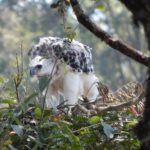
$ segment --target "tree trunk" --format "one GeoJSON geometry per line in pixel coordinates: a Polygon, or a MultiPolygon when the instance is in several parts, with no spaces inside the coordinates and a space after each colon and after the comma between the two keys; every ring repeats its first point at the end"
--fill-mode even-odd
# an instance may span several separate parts
{"type": "MultiPolygon", "coordinates": [[[[138,26],[140,23],[143,27],[145,32],[145,34],[147,40],[149,51],[150,51],[150,15],[150,1],[148,0],[128,0],[120,0],[131,12],[133,17],[133,22],[138,26]]],[[[139,139],[140,139],[141,143],[141,150],[149,150],[150,148],[150,65],[149,63],[148,72],[148,77],[147,81],[146,96],[145,107],[144,111],[143,118],[138,124],[135,128],[135,132],[139,139]]]]}
{"type": "MultiPolygon", "coordinates": [[[[146,94],[145,108],[143,116],[143,120],[139,122],[135,129],[135,131],[137,135],[141,142],[141,150],[149,150],[150,148],[150,62],[149,57],[144,56],[144,54],[140,54],[138,50],[131,47],[119,40],[114,38],[96,26],[84,12],[81,7],[77,0],[70,0],[71,5],[76,16],[79,22],[96,36],[106,43],[111,47],[117,50],[118,50],[125,55],[143,64],[148,67],[148,76],[146,94]]],[[[149,49],[150,49],[150,4],[150,0],[119,0],[131,11],[133,18],[133,20],[134,24],[138,26],[140,23],[143,26],[147,40],[149,49]]]]}

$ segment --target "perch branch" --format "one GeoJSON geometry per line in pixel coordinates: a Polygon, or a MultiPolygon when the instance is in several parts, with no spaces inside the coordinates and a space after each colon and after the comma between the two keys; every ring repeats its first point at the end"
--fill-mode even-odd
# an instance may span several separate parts
{"type": "Polygon", "coordinates": [[[115,110],[116,111],[126,107],[128,107],[132,105],[135,105],[136,104],[144,98],[145,93],[143,91],[140,95],[132,100],[130,100],[127,102],[126,102],[116,105],[109,106],[102,109],[100,108],[96,108],[98,114],[101,113],[108,111],[112,111],[115,110]]]}
{"type": "Polygon", "coordinates": [[[71,5],[76,16],[79,22],[80,23],[90,31],[96,36],[99,38],[111,47],[127,56],[142,64],[146,66],[148,66],[150,58],[138,50],[132,47],[118,39],[113,37],[106,32],[99,28],[96,24],[92,22],[90,18],[86,15],[78,2],[78,0],[70,0],[71,5]]]}
{"type": "Polygon", "coordinates": [[[138,96],[132,100],[130,100],[127,102],[122,103],[117,105],[113,105],[105,107],[96,107],[95,105],[95,109],[91,109],[89,110],[83,106],[79,104],[77,104],[78,109],[89,116],[100,114],[108,111],[115,111],[120,110],[124,108],[128,107],[132,105],[135,105],[136,104],[144,98],[145,92],[141,91],[143,92],[138,96]]]}

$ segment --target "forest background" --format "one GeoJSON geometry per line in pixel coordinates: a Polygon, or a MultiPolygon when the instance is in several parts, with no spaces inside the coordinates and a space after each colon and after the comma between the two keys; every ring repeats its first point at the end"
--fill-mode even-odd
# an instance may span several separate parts
{"type": "MultiPolygon", "coordinates": [[[[146,69],[141,65],[135,62],[129,58],[110,48],[104,43],[98,39],[91,33],[79,24],[76,19],[73,13],[71,8],[67,10],[65,17],[62,17],[58,9],[50,8],[50,4],[54,2],[51,0],[42,0],[44,1],[36,0],[19,0],[21,1],[13,0],[1,0],[0,3],[0,70],[0,74],[8,76],[15,71],[15,64],[16,59],[15,54],[20,52],[21,46],[22,44],[24,56],[26,62],[25,64],[26,70],[28,66],[28,60],[27,53],[31,46],[37,42],[38,42],[40,37],[48,36],[52,36],[65,37],[73,36],[74,39],[79,41],[92,47],[93,59],[94,64],[96,73],[100,80],[109,86],[112,90],[116,90],[119,87],[131,81],[144,81],[146,74],[146,69]]],[[[127,43],[132,46],[138,49],[144,49],[146,53],[147,47],[145,42],[145,38],[142,29],[138,30],[133,24],[129,13],[126,8],[117,1],[83,1],[83,6],[86,12],[95,23],[104,30],[113,35],[120,38],[127,43]]]]}
{"type": "MultiPolygon", "coordinates": [[[[9,107],[0,110],[0,121],[1,125],[0,132],[0,147],[9,148],[14,150],[22,148],[27,149],[36,148],[34,149],[50,148],[63,149],[74,148],[78,149],[97,148],[109,149],[113,147],[120,149],[128,148],[133,149],[138,149],[140,145],[135,135],[131,132],[132,128],[138,121],[139,114],[129,111],[130,108],[120,112],[114,111],[101,114],[101,112],[95,116],[80,116],[72,118],[68,116],[58,116],[53,114],[50,110],[46,110],[40,106],[31,104],[32,99],[36,99],[37,92],[31,85],[28,66],[28,51],[34,44],[38,42],[40,37],[49,36],[67,37],[72,38],[92,47],[93,61],[95,67],[95,71],[101,82],[107,85],[106,90],[107,93],[107,88],[115,91],[124,85],[132,81],[136,81],[140,83],[144,83],[147,75],[146,67],[125,56],[109,47],[81,25],[78,22],[70,6],[67,10],[66,6],[70,3],[63,5],[63,3],[58,7],[57,1],[53,0],[0,0],[0,85],[1,103],[6,103],[9,107]]],[[[143,28],[137,28],[132,22],[131,14],[119,1],[89,0],[88,1],[82,0],[80,2],[86,13],[96,25],[117,39],[118,38],[146,54],[148,54],[146,40],[144,34],[143,28]]],[[[129,86],[128,92],[127,96],[132,93],[132,87],[129,86]]],[[[124,94],[119,100],[125,100],[124,94]]],[[[128,98],[134,100],[134,99],[130,97],[128,98]]]]}

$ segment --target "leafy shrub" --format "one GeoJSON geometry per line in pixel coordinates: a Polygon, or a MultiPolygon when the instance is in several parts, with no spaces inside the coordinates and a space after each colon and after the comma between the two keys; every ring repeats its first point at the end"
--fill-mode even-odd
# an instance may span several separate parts
{"type": "Polygon", "coordinates": [[[0,145],[1,149],[5,150],[9,149],[14,150],[44,150],[52,149],[67,150],[90,150],[102,149],[106,150],[127,149],[135,150],[139,148],[139,142],[132,132],[132,128],[137,122],[134,115],[129,112],[117,112],[113,111],[97,116],[93,116],[91,117],[75,115],[71,116],[65,115],[57,110],[57,112],[52,109],[47,109],[42,106],[34,103],[40,94],[38,90],[34,91],[27,83],[27,77],[23,76],[23,72],[18,69],[17,74],[15,77],[9,80],[5,77],[0,77],[0,95],[1,93],[0,102],[0,145]]]}

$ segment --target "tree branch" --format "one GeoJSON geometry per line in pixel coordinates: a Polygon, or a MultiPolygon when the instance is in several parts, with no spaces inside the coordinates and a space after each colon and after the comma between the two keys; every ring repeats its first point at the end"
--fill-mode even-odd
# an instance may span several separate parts
{"type": "Polygon", "coordinates": [[[135,105],[144,98],[145,94],[145,93],[143,90],[139,95],[132,100],[127,101],[129,102],[124,102],[120,104],[113,105],[104,107],[97,107],[96,105],[94,109],[88,109],[82,105],[78,104],[76,105],[77,107],[78,112],[76,112],[76,114],[80,111],[87,115],[88,116],[96,115],[104,113],[108,111],[116,111],[120,110],[124,108],[131,107],[129,106],[135,105]]]}
{"type": "Polygon", "coordinates": [[[78,0],[70,0],[71,5],[76,16],[79,22],[80,23],[90,31],[96,36],[99,38],[111,47],[127,56],[142,64],[146,66],[148,66],[150,58],[138,50],[124,43],[120,40],[113,37],[106,32],[101,29],[94,24],[87,15],[86,15],[78,2],[78,0]]]}
{"type": "Polygon", "coordinates": [[[140,95],[132,100],[130,100],[127,102],[126,102],[116,105],[109,106],[102,109],[101,108],[97,108],[97,112],[98,114],[109,111],[115,111],[123,109],[121,108],[126,108],[132,105],[135,105],[144,98],[145,94],[145,92],[142,92],[140,95]]]}

